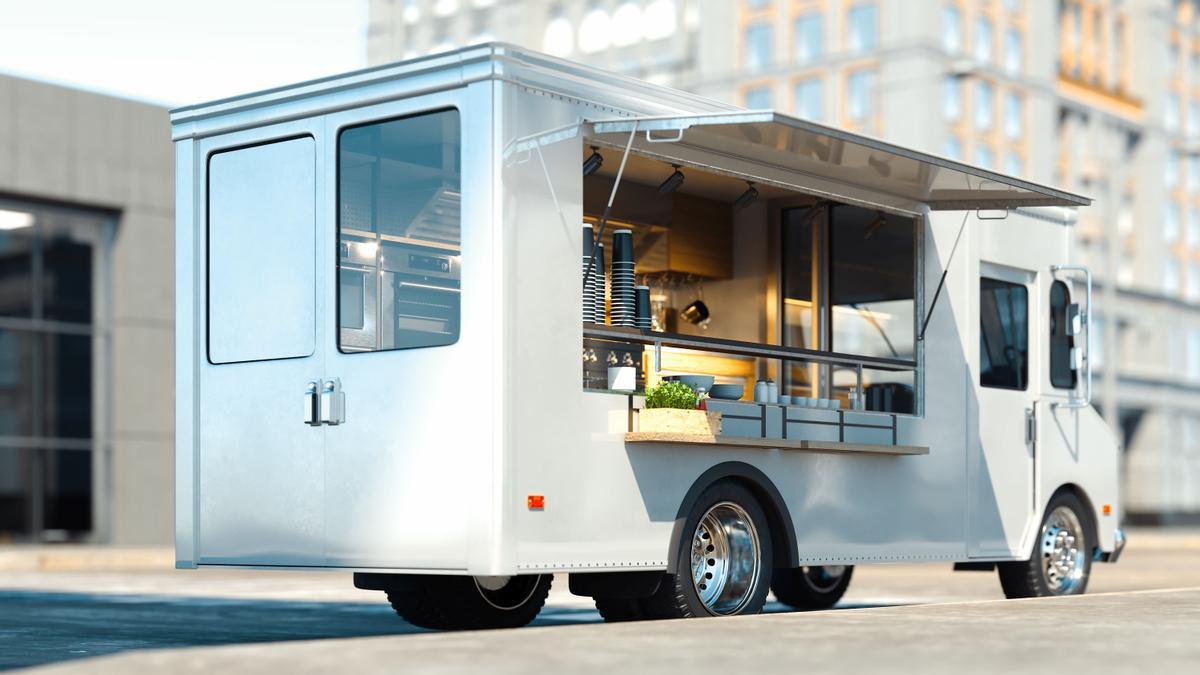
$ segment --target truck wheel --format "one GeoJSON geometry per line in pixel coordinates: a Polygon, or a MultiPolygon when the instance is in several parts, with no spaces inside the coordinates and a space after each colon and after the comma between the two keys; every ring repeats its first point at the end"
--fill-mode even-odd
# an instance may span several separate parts
{"type": "Polygon", "coordinates": [[[1053,499],[1047,507],[1039,537],[1029,560],[998,563],[998,569],[1001,585],[1007,598],[1077,595],[1085,592],[1090,574],[1094,536],[1088,512],[1078,497],[1071,493],[1062,493],[1053,499]]]}
{"type": "Polygon", "coordinates": [[[641,605],[641,600],[636,598],[604,598],[598,597],[593,599],[597,610],[605,622],[611,623],[641,620],[645,618],[641,605]]]}
{"type": "Polygon", "coordinates": [[[538,615],[548,595],[552,581],[552,575],[522,575],[505,577],[431,576],[419,588],[406,587],[386,591],[389,602],[399,616],[411,624],[425,628],[450,630],[473,629],[513,628],[525,626],[538,615]]]}
{"type": "Polygon", "coordinates": [[[668,572],[654,595],[639,602],[645,619],[654,619],[751,614],[760,612],[769,589],[772,567],[771,539],[765,514],[749,490],[736,483],[722,481],[706,489],[695,503],[682,529],[683,536],[677,544],[676,568],[668,572]]]}
{"type": "Polygon", "coordinates": [[[835,605],[842,597],[848,588],[853,572],[853,566],[807,566],[798,568],[774,570],[772,580],[772,591],[780,602],[794,608],[807,610],[826,609],[835,605]]]}

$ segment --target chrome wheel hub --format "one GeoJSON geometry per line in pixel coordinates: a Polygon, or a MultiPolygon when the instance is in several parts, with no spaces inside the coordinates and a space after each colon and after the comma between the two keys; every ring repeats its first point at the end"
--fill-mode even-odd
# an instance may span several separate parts
{"type": "Polygon", "coordinates": [[[802,568],[805,580],[813,590],[822,593],[830,592],[837,587],[845,573],[847,566],[840,565],[836,566],[807,566],[802,568]]]}
{"type": "Polygon", "coordinates": [[[710,508],[701,519],[694,533],[691,551],[691,567],[694,586],[700,600],[710,613],[722,615],[735,614],[742,610],[750,600],[760,574],[759,538],[753,522],[742,507],[732,502],[721,502],[710,508]]]}
{"type": "Polygon", "coordinates": [[[1042,528],[1041,539],[1042,568],[1045,581],[1049,590],[1055,594],[1071,594],[1081,585],[1085,568],[1084,533],[1078,517],[1072,510],[1061,505],[1050,514],[1042,528]]]}

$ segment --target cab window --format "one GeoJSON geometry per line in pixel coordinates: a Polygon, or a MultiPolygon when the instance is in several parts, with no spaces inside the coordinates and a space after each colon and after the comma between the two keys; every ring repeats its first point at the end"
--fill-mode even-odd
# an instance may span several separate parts
{"type": "Polygon", "coordinates": [[[1022,390],[1026,389],[1028,380],[1028,291],[1025,285],[987,278],[980,278],[980,385],[987,387],[1022,390]]]}

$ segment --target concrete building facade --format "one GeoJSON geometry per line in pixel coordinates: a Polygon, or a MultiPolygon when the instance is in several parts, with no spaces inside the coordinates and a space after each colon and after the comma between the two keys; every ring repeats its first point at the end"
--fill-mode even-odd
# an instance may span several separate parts
{"type": "Polygon", "coordinates": [[[166,108],[13,77],[0,76],[0,543],[78,541],[124,544],[165,544],[171,542],[173,491],[173,158],[166,108]]]}
{"type": "Polygon", "coordinates": [[[1084,211],[1076,228],[1078,258],[1092,267],[1097,280],[1096,404],[1125,442],[1125,508],[1134,521],[1167,522],[1200,521],[1200,0],[370,0],[369,60],[373,65],[489,40],[506,41],[753,108],[773,108],[1093,196],[1094,206],[1084,211]]]}

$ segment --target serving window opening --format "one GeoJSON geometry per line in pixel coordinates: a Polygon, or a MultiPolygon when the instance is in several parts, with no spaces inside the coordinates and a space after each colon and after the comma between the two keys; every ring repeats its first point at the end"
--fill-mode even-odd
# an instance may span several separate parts
{"type": "Polygon", "coordinates": [[[805,406],[906,414],[916,413],[916,346],[918,219],[834,201],[720,172],[631,152],[601,235],[596,238],[622,157],[621,150],[584,144],[581,160],[592,171],[583,177],[584,229],[582,314],[584,324],[583,387],[594,391],[640,391],[670,377],[701,376],[740,394],[740,401],[756,402],[755,384],[768,379],[777,389],[779,399],[805,406]],[[614,367],[633,368],[616,374],[626,381],[614,381],[614,367]],[[604,157],[597,169],[593,154],[604,157]]]}

